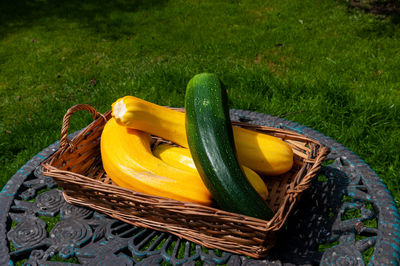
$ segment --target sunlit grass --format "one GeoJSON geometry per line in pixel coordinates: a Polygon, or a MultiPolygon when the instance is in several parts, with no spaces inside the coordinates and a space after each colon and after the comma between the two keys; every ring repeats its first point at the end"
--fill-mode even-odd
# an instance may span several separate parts
{"type": "MultiPolygon", "coordinates": [[[[1,2],[0,9],[8,10],[0,25],[0,108],[0,174],[1,186],[32,156],[60,138],[62,116],[73,104],[88,103],[101,112],[109,111],[111,103],[121,96],[131,94],[162,105],[183,106],[185,88],[188,81],[194,74],[205,71],[217,73],[228,88],[232,108],[245,109],[281,116],[312,127],[344,144],[366,161],[382,177],[398,204],[400,199],[400,189],[398,181],[399,166],[400,100],[400,28],[389,20],[348,9],[341,1],[93,1],[56,1],[28,1],[16,0],[11,7],[1,2]]],[[[80,111],[72,118],[70,132],[77,130],[90,122],[91,115],[80,111]]]]}

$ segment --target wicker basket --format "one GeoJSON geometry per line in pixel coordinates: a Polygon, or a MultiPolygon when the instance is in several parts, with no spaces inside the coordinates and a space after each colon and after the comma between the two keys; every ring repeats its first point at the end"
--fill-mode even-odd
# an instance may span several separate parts
{"type": "Polygon", "coordinates": [[[297,133],[280,129],[260,126],[256,126],[244,123],[234,123],[237,125],[279,137],[288,143],[293,149],[295,162],[293,168],[286,174],[280,176],[264,178],[270,193],[266,202],[275,212],[274,217],[268,221],[224,211],[216,208],[144,194],[120,187],[114,184],[103,169],[100,152],[100,139],[103,128],[106,122],[111,116],[109,111],[103,115],[98,113],[94,108],[88,105],[76,105],[68,110],[64,117],[59,150],[43,163],[43,173],[54,178],[57,183],[63,188],[63,194],[67,202],[91,208],[115,218],[139,227],[144,227],[166,232],[173,234],[209,248],[214,248],[257,258],[264,257],[273,246],[280,230],[303,191],[309,187],[312,179],[320,169],[321,163],[328,153],[328,149],[316,141],[297,133]],[[68,128],[71,115],[78,110],[89,110],[93,115],[94,121],[75,136],[72,141],[68,140],[68,128]]]}

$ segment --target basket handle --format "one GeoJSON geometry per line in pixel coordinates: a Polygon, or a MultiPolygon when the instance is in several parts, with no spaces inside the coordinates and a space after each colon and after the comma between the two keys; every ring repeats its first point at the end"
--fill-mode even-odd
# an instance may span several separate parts
{"type": "Polygon", "coordinates": [[[70,119],[71,117],[76,111],[83,110],[89,111],[93,116],[93,120],[95,120],[100,116],[101,116],[106,120],[104,116],[101,114],[97,112],[95,108],[87,104],[77,104],[68,109],[66,113],[63,118],[62,127],[61,132],[60,147],[64,147],[70,143],[68,139],[68,131],[70,119]]]}

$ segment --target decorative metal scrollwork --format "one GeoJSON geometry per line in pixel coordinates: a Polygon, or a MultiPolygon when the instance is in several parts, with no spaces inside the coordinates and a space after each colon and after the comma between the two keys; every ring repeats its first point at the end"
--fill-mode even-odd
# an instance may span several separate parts
{"type": "Polygon", "coordinates": [[[30,248],[39,244],[46,238],[46,223],[42,220],[38,218],[30,216],[26,216],[17,214],[9,214],[13,221],[17,221],[19,223],[7,233],[8,239],[12,241],[13,245],[18,249],[26,248],[30,248]]]}

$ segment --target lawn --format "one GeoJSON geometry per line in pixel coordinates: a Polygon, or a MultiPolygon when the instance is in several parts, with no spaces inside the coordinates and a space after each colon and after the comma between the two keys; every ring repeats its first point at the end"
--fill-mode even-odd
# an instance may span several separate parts
{"type": "MultiPolygon", "coordinates": [[[[400,26],[390,19],[365,13],[348,7],[345,1],[286,1],[235,0],[227,1],[124,1],[80,1],[16,0],[11,3],[0,2],[0,10],[6,10],[0,19],[0,94],[1,98],[0,129],[0,188],[31,157],[60,138],[61,120],[68,108],[79,103],[88,103],[101,112],[107,111],[115,100],[125,95],[134,95],[162,105],[183,106],[186,83],[194,74],[207,71],[217,73],[228,88],[231,108],[252,110],[286,118],[311,127],[335,139],[355,152],[369,164],[383,180],[393,195],[396,203],[400,205],[400,186],[398,180],[400,168],[400,26]]],[[[72,117],[70,132],[81,128],[91,120],[91,115],[81,112],[72,117]]]]}

